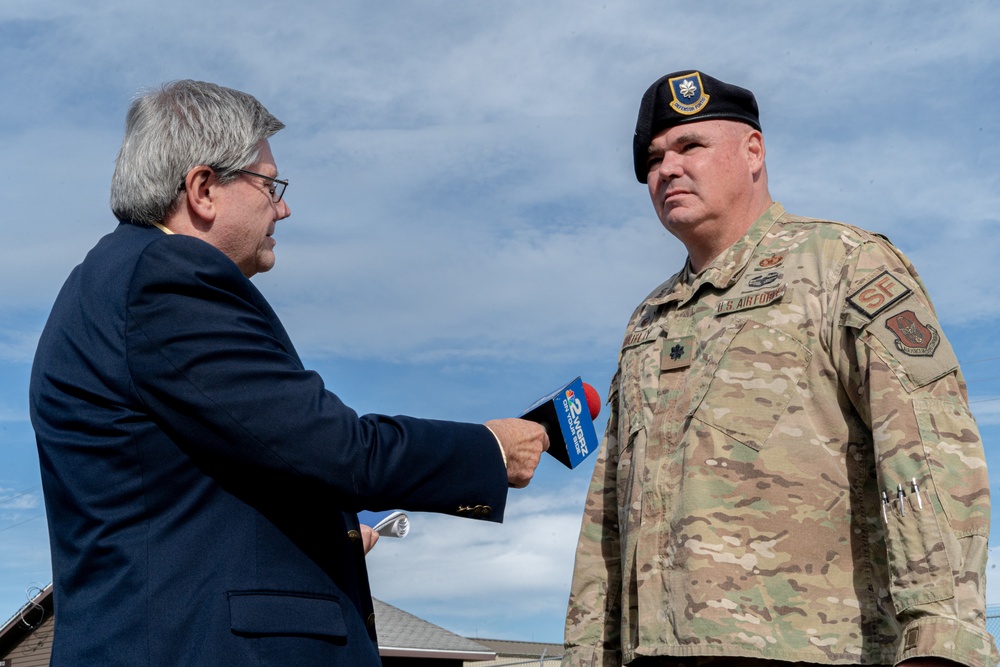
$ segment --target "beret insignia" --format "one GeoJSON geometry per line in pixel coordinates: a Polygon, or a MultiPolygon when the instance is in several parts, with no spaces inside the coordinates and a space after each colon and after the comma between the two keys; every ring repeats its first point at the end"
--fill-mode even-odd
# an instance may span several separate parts
{"type": "Polygon", "coordinates": [[[710,97],[705,93],[699,71],[668,79],[673,97],[670,107],[678,113],[685,115],[693,115],[700,111],[708,104],[710,97]]]}

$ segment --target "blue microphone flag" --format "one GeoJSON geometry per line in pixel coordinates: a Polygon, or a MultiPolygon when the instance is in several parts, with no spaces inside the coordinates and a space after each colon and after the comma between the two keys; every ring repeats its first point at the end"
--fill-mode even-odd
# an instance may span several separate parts
{"type": "Polygon", "coordinates": [[[546,427],[550,441],[549,453],[572,470],[592,452],[598,450],[599,444],[582,379],[578,376],[575,380],[538,400],[522,414],[521,418],[536,422],[546,427]]]}

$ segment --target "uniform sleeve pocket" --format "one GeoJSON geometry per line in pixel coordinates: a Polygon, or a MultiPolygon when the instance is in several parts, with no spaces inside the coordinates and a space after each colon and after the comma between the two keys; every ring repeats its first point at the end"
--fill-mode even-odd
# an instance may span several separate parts
{"type": "MultiPolygon", "coordinates": [[[[920,399],[912,402],[931,479],[932,499],[935,509],[942,511],[951,528],[959,537],[976,534],[983,535],[988,534],[990,523],[989,479],[977,425],[969,409],[961,403],[929,399],[920,399]]],[[[926,482],[921,481],[922,486],[927,487],[926,482]]]]}
{"type": "Polygon", "coordinates": [[[293,593],[260,591],[236,591],[228,593],[231,617],[231,629],[235,634],[247,636],[301,636],[346,637],[346,628],[340,604],[336,598],[293,593]]]}
{"type": "Polygon", "coordinates": [[[760,450],[786,409],[811,358],[811,353],[793,337],[782,331],[771,328],[749,319],[732,340],[721,359],[705,395],[692,416],[755,450],[760,450]]]}
{"type": "Polygon", "coordinates": [[[952,598],[954,594],[954,578],[951,566],[937,521],[937,514],[925,506],[922,510],[910,495],[902,500],[905,514],[900,512],[900,501],[895,499],[887,506],[888,518],[886,538],[890,573],[890,591],[895,609],[898,615],[912,606],[952,598]]]}

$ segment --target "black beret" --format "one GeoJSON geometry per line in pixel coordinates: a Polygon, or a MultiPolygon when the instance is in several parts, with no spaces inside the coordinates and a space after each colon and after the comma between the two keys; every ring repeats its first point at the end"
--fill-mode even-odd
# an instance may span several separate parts
{"type": "Polygon", "coordinates": [[[727,119],[743,122],[760,131],[758,107],[754,96],[749,90],[723,82],[699,71],[686,70],[665,75],[650,86],[644,94],[640,105],[633,144],[635,174],[640,183],[647,183],[647,163],[649,146],[653,137],[664,129],[685,123],[717,119],[727,119]]]}

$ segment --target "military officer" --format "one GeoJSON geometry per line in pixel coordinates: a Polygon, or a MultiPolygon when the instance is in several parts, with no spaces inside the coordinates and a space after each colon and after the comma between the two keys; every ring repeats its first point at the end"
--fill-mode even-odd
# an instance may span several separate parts
{"type": "Polygon", "coordinates": [[[635,176],[646,185],[661,224],[686,246],[687,264],[640,303],[628,325],[609,395],[611,416],[586,503],[567,615],[565,666],[645,665],[936,664],[996,665],[998,652],[984,626],[984,596],[990,505],[984,452],[957,360],[912,263],[884,237],[843,223],[794,216],[770,198],[758,106],[752,92],[691,69],[663,76],[642,98],[633,145],[635,176]]]}

